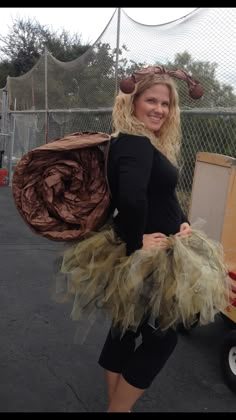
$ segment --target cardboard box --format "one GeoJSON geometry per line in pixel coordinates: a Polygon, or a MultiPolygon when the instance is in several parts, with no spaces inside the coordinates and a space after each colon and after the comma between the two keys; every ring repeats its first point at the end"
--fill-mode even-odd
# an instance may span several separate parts
{"type": "Polygon", "coordinates": [[[229,269],[236,272],[236,159],[228,156],[218,154],[203,152],[197,153],[194,175],[190,208],[189,219],[191,224],[199,218],[205,219],[206,223],[203,229],[209,237],[222,243],[224,249],[226,261],[229,269]]]}

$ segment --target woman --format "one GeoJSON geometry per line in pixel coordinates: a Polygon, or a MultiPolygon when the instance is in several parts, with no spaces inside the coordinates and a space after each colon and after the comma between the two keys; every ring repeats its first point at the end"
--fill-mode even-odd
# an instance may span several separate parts
{"type": "MultiPolygon", "coordinates": [[[[179,315],[172,307],[177,307],[172,285],[174,284],[172,273],[173,265],[168,265],[168,253],[171,249],[171,241],[188,242],[192,232],[190,225],[179,204],[175,190],[178,179],[177,159],[180,146],[180,114],[177,91],[172,76],[165,70],[156,72],[157,67],[150,67],[134,75],[132,80],[134,91],[130,93],[120,92],[116,98],[113,110],[113,123],[115,131],[111,139],[107,165],[107,176],[112,198],[112,205],[117,214],[113,219],[111,228],[106,226],[104,231],[91,236],[65,255],[62,271],[74,274],[69,291],[76,296],[72,316],[77,319],[82,308],[90,304],[89,299],[84,299],[84,295],[93,296],[87,289],[102,289],[103,299],[96,301],[103,306],[111,309],[113,321],[98,362],[105,370],[109,402],[108,412],[128,412],[148,387],[165,364],[175,348],[177,341],[177,334],[173,326],[179,315]],[[93,279],[85,291],[86,276],[93,279]],[[140,345],[136,346],[139,335],[142,340],[140,345]],[[171,280],[169,286],[166,272],[171,280]],[[97,260],[97,269],[92,269],[97,260]]],[[[216,287],[216,307],[221,298],[223,287],[220,283],[224,274],[224,269],[220,262],[218,266],[221,277],[216,287]]],[[[191,323],[199,309],[196,305],[191,312],[191,323]]]]}
{"type": "MultiPolygon", "coordinates": [[[[169,162],[168,157],[173,161],[177,158],[176,153],[180,143],[180,116],[177,93],[172,80],[167,76],[155,75],[151,74],[139,82],[134,95],[121,94],[117,97],[113,112],[114,126],[118,135],[117,139],[111,142],[108,164],[108,179],[112,195],[119,211],[117,219],[118,231],[126,243],[128,255],[140,248],[147,250],[153,247],[166,247],[166,235],[174,234],[181,235],[191,233],[191,228],[178,203],[174,190],[177,183],[177,169],[169,162]]],[[[119,336],[113,338],[110,331],[100,358],[100,363],[106,370],[106,374],[110,404],[108,411],[129,411],[135,402],[150,385],[173,351],[177,342],[177,333],[171,330],[159,335],[153,333],[153,327],[145,320],[137,333],[127,332],[120,341],[119,336]],[[135,338],[142,333],[142,344],[135,350],[135,338]]]]}

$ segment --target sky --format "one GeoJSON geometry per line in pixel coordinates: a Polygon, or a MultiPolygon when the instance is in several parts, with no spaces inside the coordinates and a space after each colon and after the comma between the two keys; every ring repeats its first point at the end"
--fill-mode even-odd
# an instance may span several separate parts
{"type": "MultiPolygon", "coordinates": [[[[61,8],[57,7],[53,8],[37,7],[30,8],[26,7],[19,8],[15,7],[0,7],[0,35],[4,36],[12,25],[12,19],[19,17],[22,18],[35,18],[43,25],[47,25],[54,30],[60,31],[63,28],[73,35],[75,33],[80,34],[82,42],[93,44],[99,37],[109,22],[116,8],[96,8],[92,7],[88,8],[61,8]]],[[[197,8],[150,8],[142,8],[122,8],[128,15],[137,22],[149,25],[156,25],[163,24],[181,18],[197,8]]]]}

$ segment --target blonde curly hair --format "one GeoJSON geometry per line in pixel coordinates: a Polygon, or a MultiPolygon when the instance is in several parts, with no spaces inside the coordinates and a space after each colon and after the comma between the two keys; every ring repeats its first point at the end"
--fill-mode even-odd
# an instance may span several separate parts
{"type": "Polygon", "coordinates": [[[140,135],[148,137],[153,145],[159,150],[171,161],[175,164],[177,164],[181,141],[180,113],[179,104],[179,99],[175,83],[171,77],[165,74],[152,74],[145,77],[137,83],[136,82],[135,91],[131,94],[125,94],[120,91],[115,100],[112,115],[113,131],[112,136],[116,136],[121,133],[140,135]],[[169,114],[166,120],[160,129],[158,135],[146,128],[142,122],[135,117],[134,112],[134,100],[146,90],[157,84],[164,85],[168,87],[170,94],[169,114]]]}

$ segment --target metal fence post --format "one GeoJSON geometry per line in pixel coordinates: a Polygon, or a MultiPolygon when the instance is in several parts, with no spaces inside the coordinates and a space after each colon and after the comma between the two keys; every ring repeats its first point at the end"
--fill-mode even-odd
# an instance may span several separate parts
{"type": "Polygon", "coordinates": [[[10,156],[9,146],[10,146],[9,142],[10,138],[9,120],[8,119],[9,115],[8,110],[8,93],[6,88],[4,88],[2,94],[2,105],[1,120],[0,141],[0,149],[4,151],[3,157],[4,159],[4,153],[7,159],[8,178],[8,186],[9,184],[9,167],[11,166],[11,162],[12,158],[10,156]]]}
{"type": "Polygon", "coordinates": [[[119,54],[120,36],[120,23],[121,19],[120,18],[120,14],[121,8],[118,8],[117,26],[117,34],[116,51],[116,58],[115,75],[115,97],[118,93],[118,70],[119,58],[119,54]]]}
{"type": "Polygon", "coordinates": [[[45,143],[49,142],[48,141],[48,64],[47,59],[48,53],[47,48],[45,45],[45,50],[44,54],[45,60],[45,143]]]}
{"type": "Polygon", "coordinates": [[[9,150],[8,169],[8,177],[9,181],[8,185],[11,186],[12,186],[13,167],[12,160],[14,148],[15,134],[15,116],[14,114],[10,114],[10,141],[9,150]]]}

